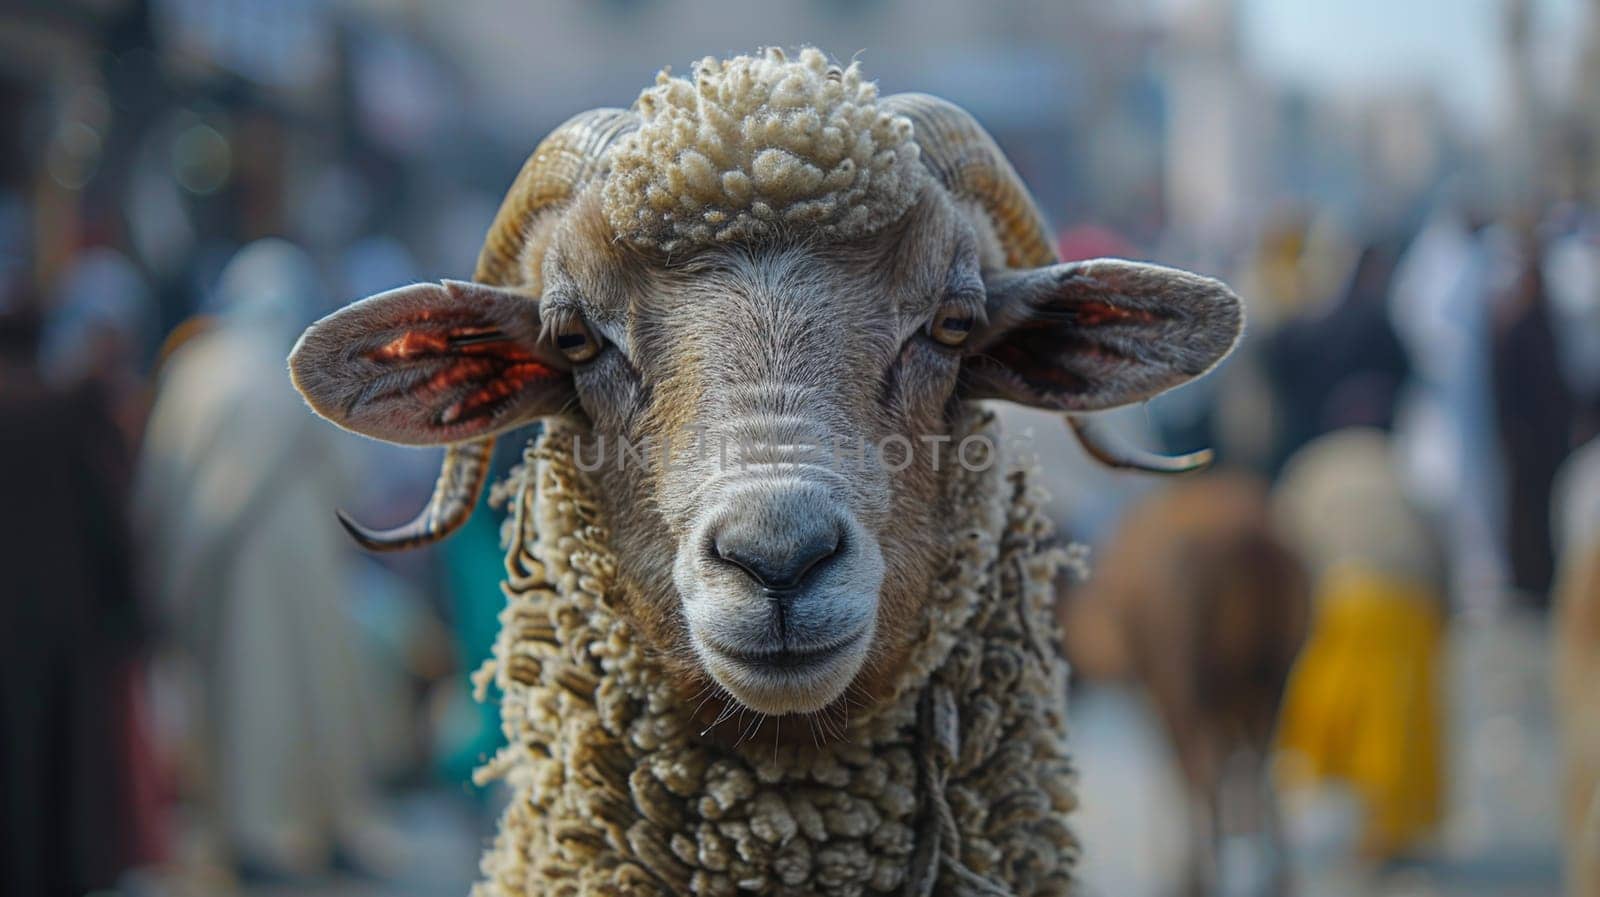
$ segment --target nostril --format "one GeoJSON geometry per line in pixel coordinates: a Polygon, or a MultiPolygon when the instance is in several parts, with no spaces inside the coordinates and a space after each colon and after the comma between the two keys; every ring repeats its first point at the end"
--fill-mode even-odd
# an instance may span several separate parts
{"type": "Polygon", "coordinates": [[[768,587],[774,589],[787,589],[797,587],[807,579],[810,574],[839,552],[840,540],[836,533],[831,539],[819,540],[810,550],[809,555],[799,555],[794,558],[792,565],[796,570],[788,579],[780,582],[768,582],[768,587]]]}
{"type": "Polygon", "coordinates": [[[785,591],[797,588],[815,571],[840,551],[842,542],[836,530],[817,534],[786,546],[764,545],[758,540],[743,538],[738,529],[715,537],[712,543],[712,551],[718,559],[738,568],[766,589],[773,591],[785,591]]]}

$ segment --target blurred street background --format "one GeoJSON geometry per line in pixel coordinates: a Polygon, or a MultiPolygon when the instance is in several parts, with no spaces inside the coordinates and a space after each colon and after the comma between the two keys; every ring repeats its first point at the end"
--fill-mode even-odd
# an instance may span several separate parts
{"type": "Polygon", "coordinates": [[[580,109],[628,105],[663,65],[682,73],[699,57],[809,44],[862,65],[884,92],[929,91],[963,104],[996,136],[1057,230],[1062,258],[1144,258],[1226,279],[1247,302],[1249,329],[1236,355],[1200,383],[1108,417],[1128,439],[1172,452],[1215,447],[1219,472],[1181,485],[1095,467],[1053,416],[1007,411],[1019,452],[1036,455],[1064,533],[1093,547],[1094,581],[1064,587],[1085,894],[1556,895],[1600,895],[1562,882],[1582,799],[1600,762],[1600,700],[1579,701],[1600,663],[1600,284],[1600,0],[1132,0],[786,0],[2,0],[0,25],[0,497],[0,896],[466,895],[499,805],[470,775],[501,743],[494,701],[474,702],[469,676],[487,657],[499,623],[498,511],[485,510],[439,548],[381,557],[360,553],[333,521],[335,506],[375,524],[405,520],[428,499],[439,457],[350,437],[312,418],[287,383],[283,360],[304,325],[349,301],[411,281],[467,277],[502,193],[543,133],[580,109]],[[1202,733],[1233,730],[1203,682],[1261,685],[1255,738],[1200,744],[1202,733]],[[1232,542],[1181,530],[1187,507],[1237,522],[1232,542]],[[1163,578],[1153,555],[1189,572],[1163,578]]]}

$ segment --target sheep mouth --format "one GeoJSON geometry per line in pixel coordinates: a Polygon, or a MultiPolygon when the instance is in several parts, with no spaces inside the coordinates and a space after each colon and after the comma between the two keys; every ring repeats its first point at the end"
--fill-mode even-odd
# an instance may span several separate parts
{"type": "Polygon", "coordinates": [[[773,672],[802,671],[819,666],[831,661],[855,644],[857,636],[824,646],[798,648],[784,647],[773,650],[757,651],[740,650],[722,646],[713,646],[716,652],[726,658],[746,667],[773,672]]]}
{"type": "Polygon", "coordinates": [[[770,715],[813,712],[820,709],[838,697],[854,678],[866,656],[866,648],[873,636],[874,627],[868,625],[858,629],[849,637],[821,644],[771,640],[765,648],[753,649],[747,646],[735,648],[711,640],[699,642],[698,648],[707,672],[741,704],[753,710],[770,715]]]}

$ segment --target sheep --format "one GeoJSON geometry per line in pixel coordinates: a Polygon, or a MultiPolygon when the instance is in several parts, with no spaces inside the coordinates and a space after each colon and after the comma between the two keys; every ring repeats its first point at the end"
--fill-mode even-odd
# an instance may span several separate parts
{"type": "Polygon", "coordinates": [[[1245,814],[1267,850],[1274,892],[1285,889],[1284,846],[1267,766],[1278,709],[1310,618],[1310,585],[1304,565],[1274,530],[1265,483],[1240,472],[1191,480],[1151,495],[1127,511],[1087,585],[1072,592],[1062,606],[1069,658],[1099,658],[1105,673],[1130,675],[1145,687],[1172,744],[1187,793],[1190,843],[1186,881],[1190,894],[1213,893],[1220,885],[1218,842],[1229,819],[1245,814]],[[1090,614],[1100,625],[1073,626],[1090,614]],[[1079,643],[1090,632],[1097,643],[1079,643]]]}
{"type": "Polygon", "coordinates": [[[1600,680],[1600,439],[1576,451],[1563,465],[1556,481],[1553,529],[1560,543],[1552,628],[1554,643],[1553,701],[1560,725],[1566,848],[1566,892],[1573,897],[1586,897],[1600,892],[1600,715],[1592,694],[1593,684],[1600,680]]]}
{"type": "Polygon", "coordinates": [[[1592,688],[1600,678],[1600,548],[1592,543],[1561,563],[1552,630],[1556,638],[1556,704],[1561,719],[1564,768],[1562,773],[1565,816],[1567,892],[1575,897],[1600,893],[1600,713],[1596,713],[1592,688]]]}
{"type": "MultiPolygon", "coordinates": [[[[397,443],[448,446],[435,497],[413,522],[382,532],[345,520],[355,538],[379,551],[430,543],[458,527],[480,495],[491,438],[535,419],[545,424],[517,471],[490,494],[509,507],[503,632],[478,684],[498,686],[508,744],[481,772],[514,788],[476,894],[1063,894],[1078,851],[1065,819],[1076,801],[1064,740],[1064,668],[1048,610],[1055,572],[1075,559],[1040,515],[1026,472],[1005,465],[987,398],[1082,414],[1143,399],[1205,373],[1232,348],[1242,325],[1239,301],[1222,283],[1183,271],[1113,260],[1059,265],[1039,212],[993,140],[958,106],[918,93],[881,97],[855,64],[842,68],[810,49],[700,61],[688,79],[663,72],[629,110],[593,109],[562,124],[533,151],[491,226],[473,281],[410,285],[357,302],[310,327],[290,358],[291,375],[313,411],[348,430],[397,443]]],[[[1114,463],[1162,468],[1175,463],[1107,442],[1090,418],[1077,431],[1114,463]]]]}

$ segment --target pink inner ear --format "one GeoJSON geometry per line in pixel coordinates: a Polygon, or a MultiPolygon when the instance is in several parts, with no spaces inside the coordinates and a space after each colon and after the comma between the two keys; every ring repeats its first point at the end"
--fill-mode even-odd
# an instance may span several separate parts
{"type": "Polygon", "coordinates": [[[1149,311],[1119,307],[1100,302],[1073,303],[1070,307],[1074,322],[1080,326],[1091,327],[1125,323],[1153,324],[1159,321],[1158,317],[1149,311]]]}
{"type": "Polygon", "coordinates": [[[462,361],[453,367],[435,375],[426,388],[445,392],[465,381],[483,379],[482,386],[447,406],[440,414],[440,423],[448,425],[490,416],[509,398],[521,392],[530,383],[553,376],[557,373],[546,365],[530,360],[505,364],[498,372],[491,375],[480,360],[462,361]]]}
{"type": "Polygon", "coordinates": [[[432,408],[448,401],[437,413],[437,424],[454,428],[489,422],[509,401],[534,382],[559,376],[560,372],[537,359],[517,341],[507,336],[502,330],[473,321],[450,327],[447,322],[452,315],[425,314],[401,326],[412,326],[384,344],[363,354],[369,360],[382,366],[431,369],[427,377],[406,388],[390,393],[388,397],[404,395],[419,405],[432,408]]]}
{"type": "Polygon", "coordinates": [[[450,335],[417,331],[409,331],[368,354],[369,359],[381,363],[406,360],[444,352],[449,347],[450,335]]]}

